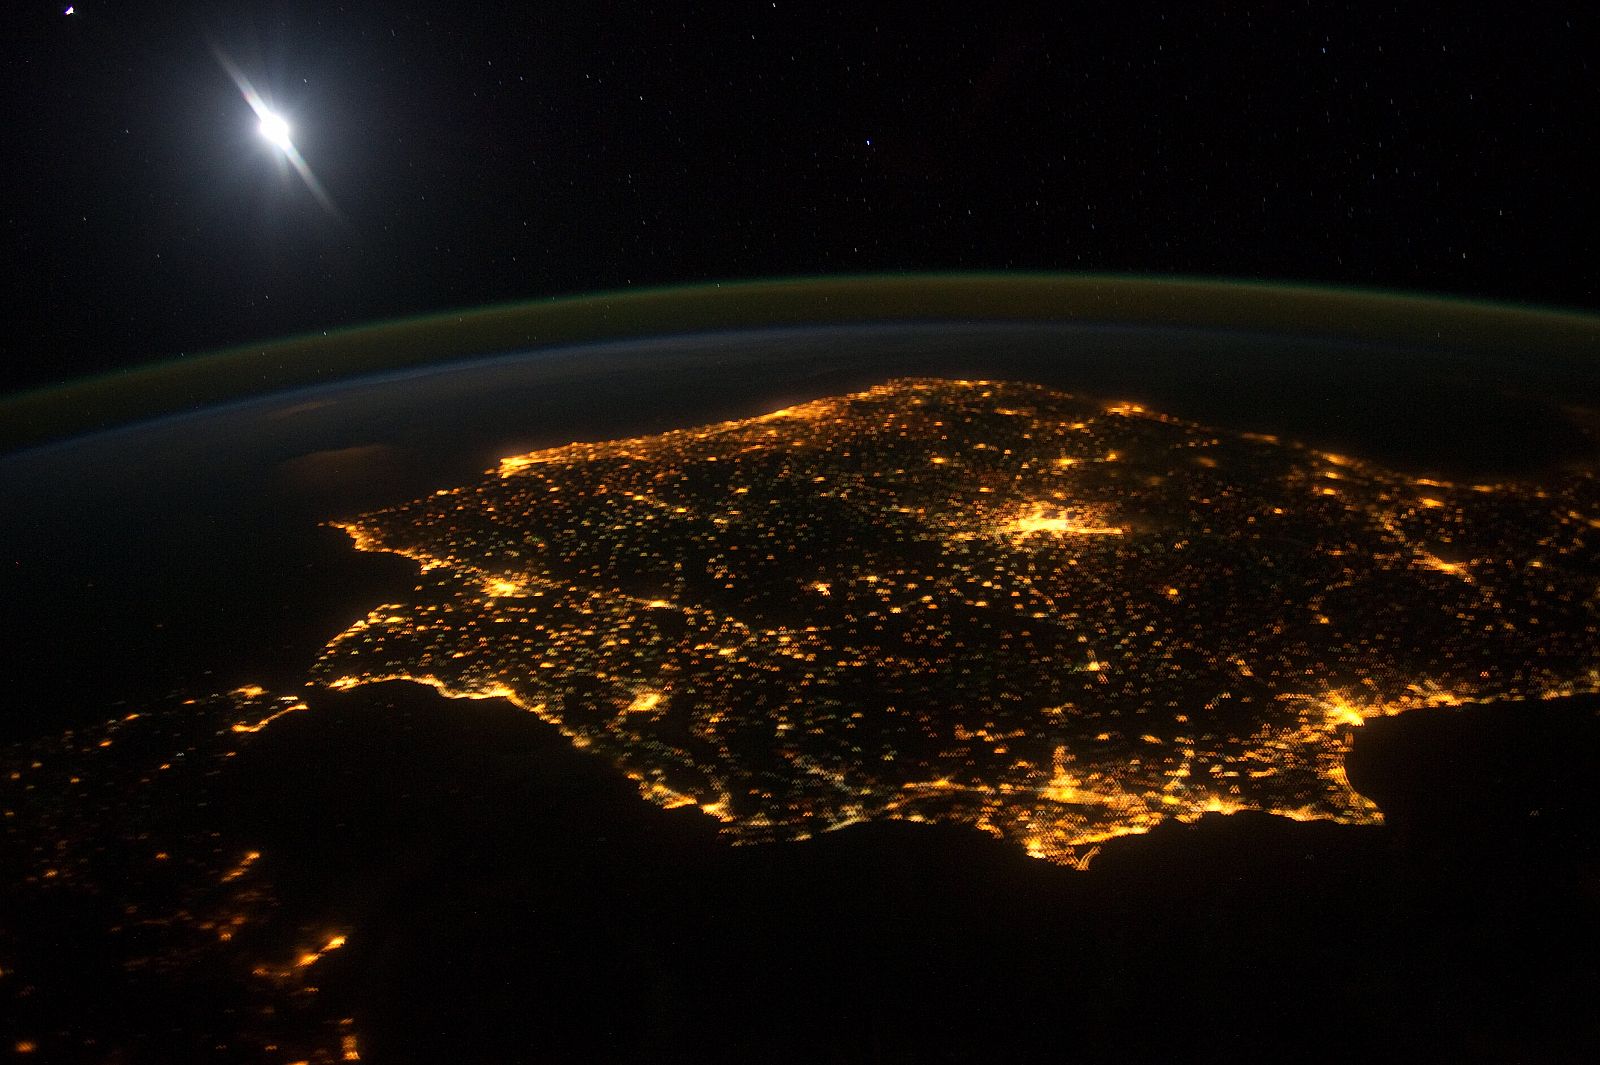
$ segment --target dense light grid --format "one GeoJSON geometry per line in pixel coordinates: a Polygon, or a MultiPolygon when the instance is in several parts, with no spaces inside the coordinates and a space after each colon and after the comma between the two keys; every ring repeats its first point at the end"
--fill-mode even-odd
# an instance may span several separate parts
{"type": "Polygon", "coordinates": [[[1349,786],[1343,765],[1352,730],[1368,718],[1420,707],[1597,690],[1593,548],[1600,498],[1588,473],[1552,485],[1458,484],[1415,478],[1264,435],[1219,431],[1125,403],[1100,404],[1028,384],[911,379],[750,419],[637,439],[583,443],[507,458],[484,479],[343,524],[360,549],[401,554],[419,563],[422,577],[405,601],[381,605],[329,643],[315,672],[335,688],[403,677],[460,697],[508,698],[614,762],[660,805],[697,805],[737,840],[795,838],[872,818],[957,821],[1018,842],[1034,855],[1081,865],[1102,840],[1213,812],[1257,809],[1300,819],[1374,822],[1378,810],[1349,786]]]}

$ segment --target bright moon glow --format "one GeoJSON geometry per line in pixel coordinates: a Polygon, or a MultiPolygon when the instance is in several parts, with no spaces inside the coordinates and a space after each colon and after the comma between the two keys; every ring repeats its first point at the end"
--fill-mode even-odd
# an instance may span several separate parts
{"type": "Polygon", "coordinates": [[[292,143],[290,139],[290,128],[286,120],[279,115],[271,112],[266,112],[261,115],[259,130],[262,136],[280,149],[286,152],[292,150],[292,143]]]}
{"type": "Polygon", "coordinates": [[[291,139],[291,131],[287,121],[268,106],[241,69],[219,49],[213,47],[217,60],[238,88],[243,98],[259,119],[259,133],[280,151],[318,202],[333,215],[339,214],[332,201],[291,139]]]}

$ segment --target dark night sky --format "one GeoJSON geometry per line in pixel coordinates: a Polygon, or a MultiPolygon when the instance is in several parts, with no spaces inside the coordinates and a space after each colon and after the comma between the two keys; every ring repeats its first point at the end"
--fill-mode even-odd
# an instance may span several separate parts
{"type": "Polygon", "coordinates": [[[1,390],[248,340],[516,298],[712,279],[888,270],[1019,268],[1230,275],[1398,287],[1596,309],[1591,150],[1600,97],[1591,45],[1600,35],[1583,5],[1431,5],[1066,3],[1042,6],[778,3],[342,4],[298,2],[159,4],[83,0],[69,17],[64,3],[12,5],[6,27],[3,207],[6,329],[1,390]],[[208,39],[227,52],[294,123],[297,143],[344,216],[331,218],[256,132],[254,117],[210,52],[208,39]]]}

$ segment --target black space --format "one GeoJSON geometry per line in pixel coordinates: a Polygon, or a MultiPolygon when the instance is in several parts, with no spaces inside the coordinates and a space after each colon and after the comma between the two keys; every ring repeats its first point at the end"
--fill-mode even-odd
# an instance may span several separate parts
{"type": "Polygon", "coordinates": [[[865,271],[1031,269],[1203,274],[1384,286],[1585,308],[1597,306],[1588,155],[1597,100],[1594,14],[1578,3],[1440,10],[1323,3],[1024,6],[743,3],[472,4],[237,2],[148,5],[90,1],[13,5],[1,65],[6,334],[0,391],[244,341],[508,299],[698,280],[865,271]],[[341,213],[330,216],[270,146],[207,42],[222,48],[294,123],[295,140],[341,213]]]}

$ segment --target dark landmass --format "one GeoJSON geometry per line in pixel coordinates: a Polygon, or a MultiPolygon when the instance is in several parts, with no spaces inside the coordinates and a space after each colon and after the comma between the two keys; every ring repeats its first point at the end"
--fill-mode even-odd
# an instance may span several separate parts
{"type": "Polygon", "coordinates": [[[381,559],[351,557],[341,540],[316,525],[470,479],[505,455],[582,439],[606,439],[764,413],[779,406],[861,388],[901,373],[1030,380],[1108,399],[1130,400],[1220,427],[1275,434],[1420,476],[1467,481],[1544,475],[1597,457],[1586,403],[1600,394],[1592,361],[1530,355],[1521,362],[1291,336],[1087,325],[1049,328],[975,324],[795,330],[686,337],[450,365],[405,376],[292,393],[0,457],[0,499],[10,520],[0,527],[0,595],[18,606],[0,619],[0,637],[28,667],[17,672],[0,736],[14,738],[51,733],[68,713],[92,723],[112,698],[154,699],[210,673],[218,689],[300,672],[330,635],[354,618],[372,590],[407,586],[406,568],[381,559]]]}
{"type": "Polygon", "coordinates": [[[1535,482],[1459,483],[1417,477],[1263,434],[1220,430],[1125,402],[1106,403],[1019,382],[910,378],[726,423],[507,456],[487,476],[340,522],[359,550],[400,555],[419,566],[413,589],[379,603],[327,644],[311,676],[337,689],[392,679],[420,680],[459,698],[505,697],[614,761],[652,803],[699,807],[740,840],[795,838],[865,820],[961,821],[1067,865],[1086,862],[1105,841],[1175,819],[1251,809],[1302,819],[1373,822],[1377,811],[1350,788],[1342,765],[1353,727],[1420,707],[1555,697],[1599,690],[1600,619],[1593,605],[1600,485],[1585,471],[1535,482]]]}
{"type": "MultiPolygon", "coordinates": [[[[309,692],[309,707],[253,734],[202,791],[152,792],[146,814],[110,804],[81,822],[103,891],[82,895],[8,876],[0,902],[0,1052],[35,1040],[34,1060],[155,1062],[251,1060],[247,1036],[274,1034],[285,1054],[337,1056],[351,1033],[365,1062],[606,1060],[632,1053],[668,1060],[1238,1060],[1242,1058],[1587,1061],[1595,1044],[1600,873],[1594,851],[1595,699],[1414,711],[1358,729],[1348,774],[1384,810],[1384,826],[1345,827],[1236,814],[1110,842],[1086,873],[1048,865],[961,827],[859,825],[804,842],[728,848],[698,812],[652,808],[607,765],[503,703],[452,703],[408,684],[344,693],[309,692]],[[254,849],[251,886],[272,900],[226,953],[194,953],[192,968],[127,970],[131,941],[109,931],[126,902],[199,914],[236,897],[218,881],[254,849]],[[140,824],[192,841],[199,877],[183,886],[127,874],[152,858],[140,824]],[[320,990],[308,1000],[273,979],[338,930],[349,939],[309,967],[320,990]],[[260,1023],[262,1006],[281,1011],[281,1028],[260,1023]]],[[[1469,479],[1539,474],[1594,458],[1592,441],[1563,408],[1597,394],[1592,370],[1534,359],[1519,368],[1270,339],[1175,334],[1156,351],[1142,338],[1014,339],[991,351],[992,329],[939,341],[945,328],[883,341],[882,363],[829,332],[753,346],[748,336],[545,362],[524,360],[302,395],[3,460],[4,645],[16,663],[0,735],[38,746],[117,716],[253,681],[292,693],[323,643],[364,611],[416,583],[409,561],[351,553],[343,535],[315,524],[469,479],[507,453],[747,415],[910,372],[1017,377],[1147,403],[1197,420],[1287,436],[1417,475],[1469,479]]],[[[32,816],[1,845],[6,869],[33,869],[54,822],[32,816]]],[[[174,924],[155,943],[217,942],[215,931],[174,924]]]]}

